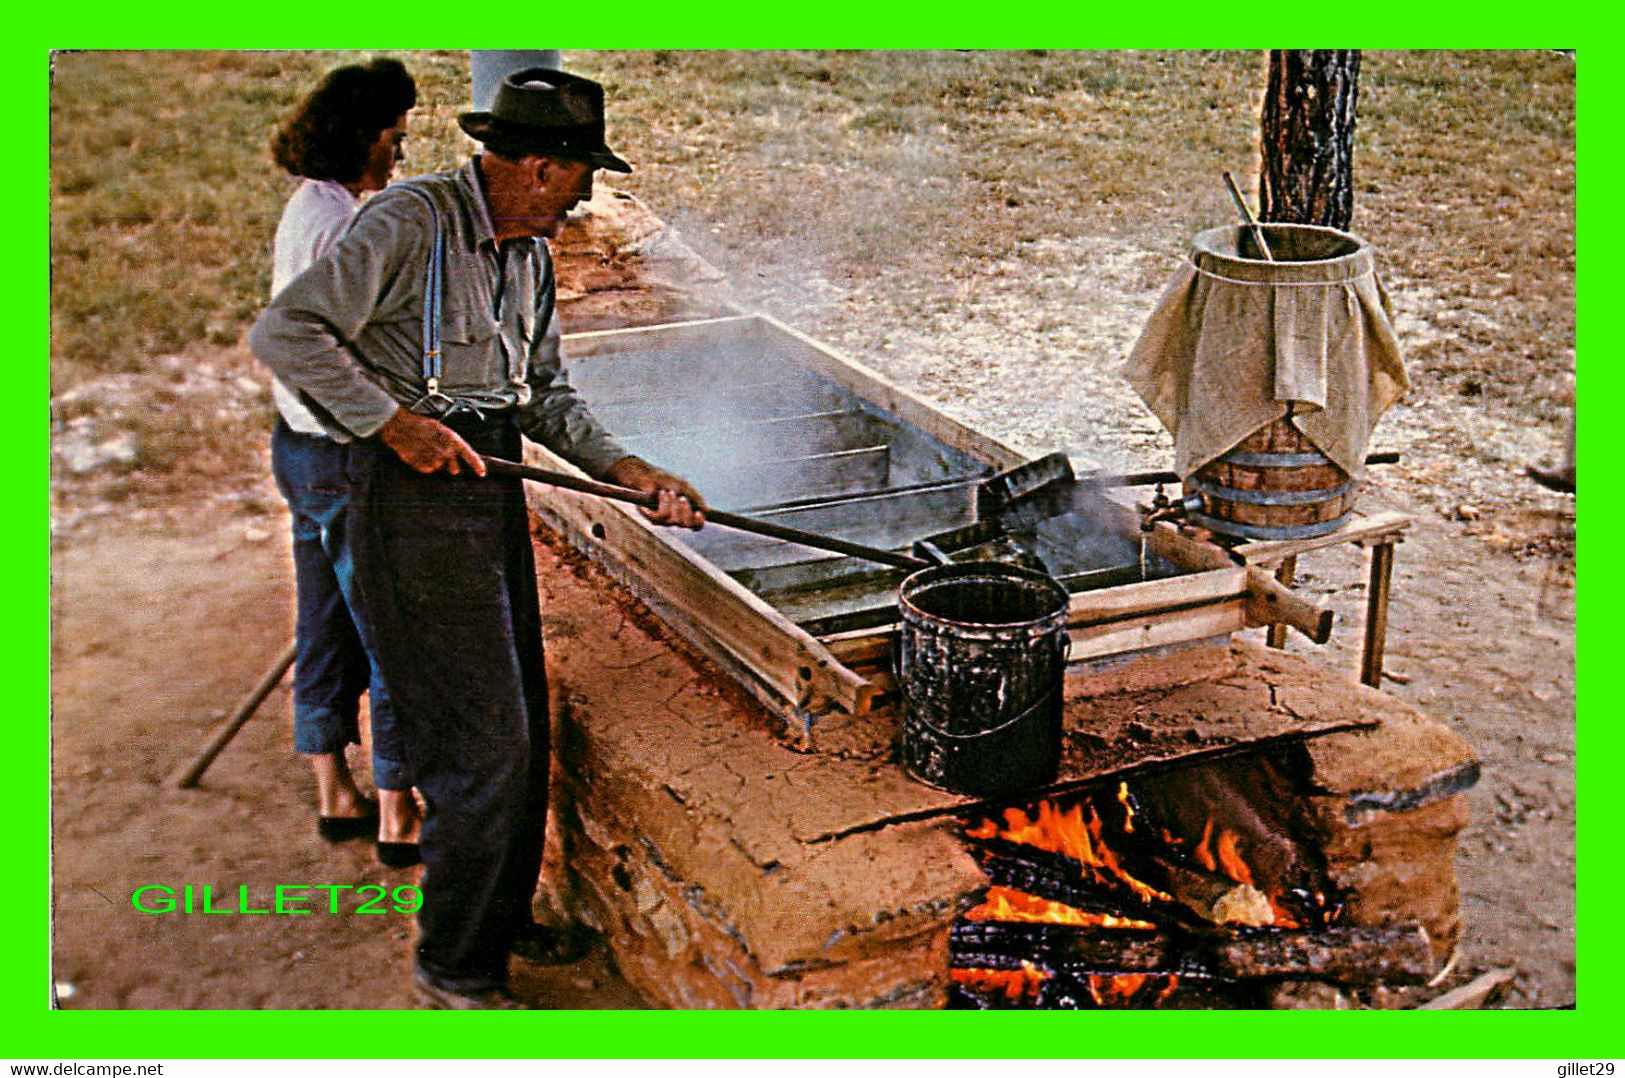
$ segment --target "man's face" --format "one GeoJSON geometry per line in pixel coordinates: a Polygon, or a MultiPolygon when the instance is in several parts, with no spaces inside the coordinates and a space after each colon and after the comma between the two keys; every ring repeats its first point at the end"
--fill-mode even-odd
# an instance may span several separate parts
{"type": "Polygon", "coordinates": [[[530,211],[532,234],[551,238],[556,237],[568,212],[579,203],[591,199],[594,168],[586,162],[549,158],[541,158],[535,168],[530,211]]]}
{"type": "Polygon", "coordinates": [[[361,191],[378,191],[387,186],[397,164],[404,159],[403,147],[407,126],[407,117],[403,112],[392,126],[383,130],[370,148],[367,166],[360,180],[361,191]]]}

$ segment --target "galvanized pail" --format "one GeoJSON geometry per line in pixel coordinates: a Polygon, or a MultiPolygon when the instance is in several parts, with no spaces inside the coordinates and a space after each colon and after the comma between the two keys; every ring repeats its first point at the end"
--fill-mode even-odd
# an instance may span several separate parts
{"type": "Polygon", "coordinates": [[[1056,776],[1060,756],[1062,685],[1067,649],[1065,626],[1069,597],[1065,588],[1048,575],[1018,566],[996,563],[969,563],[933,567],[916,572],[901,584],[899,603],[902,619],[896,654],[898,680],[905,704],[900,753],[907,771],[928,784],[959,793],[980,796],[1008,794],[1048,783],[1056,776]]]}

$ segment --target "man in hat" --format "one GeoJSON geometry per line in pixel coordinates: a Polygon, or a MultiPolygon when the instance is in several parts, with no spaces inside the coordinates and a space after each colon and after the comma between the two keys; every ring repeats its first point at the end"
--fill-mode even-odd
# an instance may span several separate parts
{"type": "Polygon", "coordinates": [[[464,114],[459,122],[485,149],[459,169],[400,182],[373,197],[331,251],[281,291],[251,331],[252,351],[348,444],[352,544],[365,633],[391,691],[413,773],[427,807],[420,838],[425,870],[415,973],[419,991],[432,1006],[464,1009],[520,1006],[505,990],[510,951],[544,961],[570,960],[583,950],[578,934],[532,924],[531,903],[540,872],[549,760],[547,697],[534,570],[520,480],[488,474],[481,454],[518,460],[522,433],[608,481],[659,495],[651,521],[693,528],[703,525],[704,502],[690,484],[625,452],[593,417],[560,372],[553,269],[546,245],[573,206],[590,197],[594,169],[631,170],[604,142],[603,89],[590,79],[534,68],[507,77],[489,111],[464,114]]]}

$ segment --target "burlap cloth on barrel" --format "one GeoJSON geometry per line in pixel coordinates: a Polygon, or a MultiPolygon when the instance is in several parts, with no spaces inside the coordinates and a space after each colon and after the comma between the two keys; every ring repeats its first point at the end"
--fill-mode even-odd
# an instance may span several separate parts
{"type": "Polygon", "coordinates": [[[1264,226],[1276,262],[1240,257],[1241,226],[1213,228],[1194,237],[1190,259],[1172,278],[1122,370],[1126,378],[1175,438],[1176,470],[1185,477],[1292,407],[1295,425],[1327,456],[1357,480],[1362,476],[1370,431],[1379,417],[1409,386],[1369,244],[1358,237],[1329,228],[1274,224],[1264,226]]]}

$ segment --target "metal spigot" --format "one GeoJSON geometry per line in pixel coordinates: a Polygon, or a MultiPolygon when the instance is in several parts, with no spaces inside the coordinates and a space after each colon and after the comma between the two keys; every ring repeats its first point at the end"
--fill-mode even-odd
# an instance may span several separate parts
{"type": "Polygon", "coordinates": [[[1203,512],[1206,503],[1200,493],[1192,493],[1176,501],[1165,494],[1161,483],[1156,486],[1149,510],[1143,513],[1141,524],[1141,531],[1151,532],[1158,521],[1180,519],[1193,512],[1203,512]]]}

